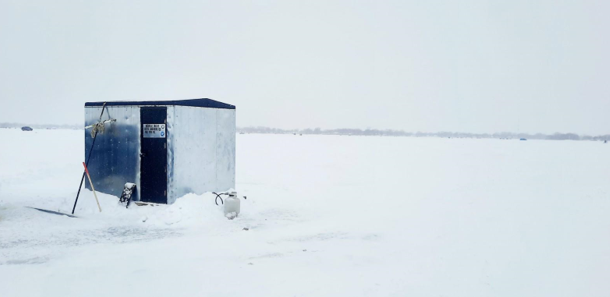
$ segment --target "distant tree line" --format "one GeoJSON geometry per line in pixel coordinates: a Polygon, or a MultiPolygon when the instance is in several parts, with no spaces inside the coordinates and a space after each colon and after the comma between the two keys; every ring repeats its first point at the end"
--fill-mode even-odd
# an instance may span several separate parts
{"type": "Polygon", "coordinates": [[[20,128],[26,126],[31,127],[35,129],[80,129],[84,127],[81,125],[73,125],[65,124],[61,125],[47,124],[31,124],[9,123],[0,123],[0,128],[20,128]]]}
{"type": "MultiPolygon", "coordinates": [[[[523,138],[527,139],[550,140],[580,140],[599,141],[610,140],[610,134],[597,136],[581,135],[573,133],[555,133],[550,135],[539,133],[534,134],[522,133],[502,132],[489,134],[489,133],[442,132],[408,132],[400,130],[396,130],[386,129],[382,130],[378,129],[350,129],[348,128],[334,129],[309,128],[305,129],[284,129],[265,127],[237,127],[237,133],[260,134],[276,134],[321,135],[387,136],[420,137],[462,138],[467,138],[488,139],[492,138],[499,139],[519,139],[523,138]]],[[[0,123],[0,128],[20,128],[24,126],[28,126],[37,129],[82,129],[82,125],[53,125],[35,124],[31,125],[14,123],[0,123]]]]}
{"type": "Polygon", "coordinates": [[[502,132],[490,134],[486,133],[445,132],[408,132],[400,130],[395,130],[387,129],[383,130],[375,129],[350,129],[346,128],[340,129],[323,129],[319,128],[295,129],[284,129],[264,127],[241,127],[237,128],[238,133],[269,134],[330,135],[378,136],[394,136],[417,137],[465,138],[489,139],[491,138],[500,139],[519,139],[558,140],[588,140],[593,141],[610,140],[610,134],[597,136],[581,135],[573,133],[555,133],[550,135],[539,133],[534,134],[522,133],[502,132]]]}

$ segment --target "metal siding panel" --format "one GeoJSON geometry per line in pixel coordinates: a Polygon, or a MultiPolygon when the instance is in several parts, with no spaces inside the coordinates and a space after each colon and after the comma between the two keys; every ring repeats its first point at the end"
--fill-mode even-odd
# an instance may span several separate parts
{"type": "Polygon", "coordinates": [[[222,191],[235,188],[235,169],[236,147],[236,115],[235,110],[217,110],[217,146],[216,153],[217,167],[216,165],[217,173],[216,172],[217,179],[217,190],[222,191]]]}
{"type": "Polygon", "coordinates": [[[214,109],[207,109],[179,106],[175,106],[174,126],[173,161],[173,192],[176,198],[184,195],[188,193],[193,193],[200,194],[208,191],[212,191],[216,190],[216,163],[215,152],[216,130],[216,117],[214,109]]]}
{"type": "MultiPolygon", "coordinates": [[[[98,134],[88,167],[96,189],[101,192],[119,197],[126,182],[134,182],[139,186],[139,151],[140,147],[139,106],[111,106],[106,108],[102,120],[113,118],[117,122],[106,124],[104,133],[98,134]]],[[[98,123],[101,107],[85,107],[85,126],[98,123]]],[[[85,129],[85,154],[87,154],[93,140],[90,134],[91,129],[85,129]]],[[[136,200],[139,196],[138,190],[135,192],[136,200]]],[[[90,189],[88,183],[86,187],[90,189]]]]}
{"type": "Polygon", "coordinates": [[[175,128],[175,106],[167,106],[167,129],[168,133],[167,146],[167,163],[168,161],[167,168],[168,192],[167,198],[168,200],[168,204],[173,204],[178,197],[176,191],[176,184],[174,170],[175,166],[174,165],[175,138],[176,129],[175,128]]]}

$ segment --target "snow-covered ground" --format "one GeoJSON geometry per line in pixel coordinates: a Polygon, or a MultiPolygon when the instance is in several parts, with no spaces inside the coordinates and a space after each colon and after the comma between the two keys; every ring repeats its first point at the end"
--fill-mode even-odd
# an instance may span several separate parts
{"type": "Polygon", "coordinates": [[[13,129],[0,129],[0,296],[470,296],[608,296],[610,287],[610,145],[597,142],[492,140],[326,136],[260,135],[237,135],[237,191],[249,199],[242,201],[242,215],[233,221],[225,219],[212,194],[186,196],[169,206],[134,206],[127,210],[117,205],[117,197],[100,195],[103,212],[99,213],[92,193],[86,190],[80,198],[76,219],[42,213],[26,206],[70,212],[82,171],[83,132],[68,130],[40,130],[25,132],[13,129]]]}

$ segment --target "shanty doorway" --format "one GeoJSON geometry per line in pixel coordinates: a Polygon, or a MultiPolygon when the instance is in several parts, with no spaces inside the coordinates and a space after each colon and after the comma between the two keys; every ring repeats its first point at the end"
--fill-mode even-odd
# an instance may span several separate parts
{"type": "Polygon", "coordinates": [[[144,202],[161,203],[167,203],[167,129],[166,125],[167,111],[167,107],[140,107],[141,128],[140,167],[140,200],[144,202]]]}

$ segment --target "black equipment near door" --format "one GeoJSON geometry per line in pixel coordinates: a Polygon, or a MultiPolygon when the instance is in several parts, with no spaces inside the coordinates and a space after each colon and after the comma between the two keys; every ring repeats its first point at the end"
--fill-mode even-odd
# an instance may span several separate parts
{"type": "Polygon", "coordinates": [[[167,111],[166,107],[140,107],[141,131],[140,164],[140,200],[144,202],[163,203],[167,203],[167,130],[166,125],[167,111]]]}

